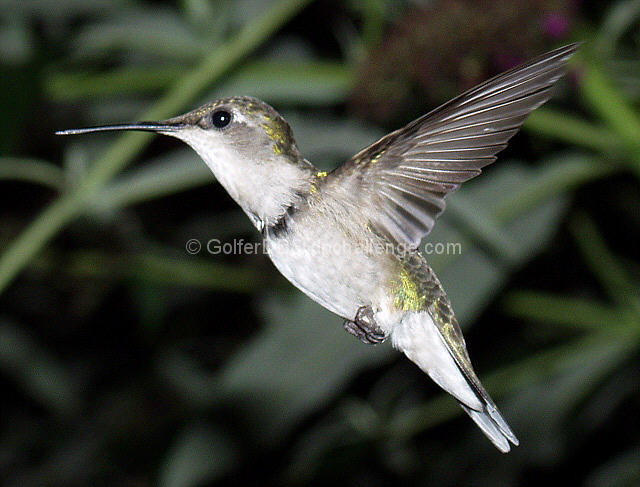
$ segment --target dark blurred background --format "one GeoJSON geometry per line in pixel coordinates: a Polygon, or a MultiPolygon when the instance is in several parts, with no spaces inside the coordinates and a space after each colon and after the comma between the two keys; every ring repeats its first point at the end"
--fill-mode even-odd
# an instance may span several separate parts
{"type": "Polygon", "coordinates": [[[536,0],[448,1],[257,1],[1,0],[0,17],[0,484],[7,486],[63,486],[114,485],[185,487],[216,485],[489,485],[494,486],[583,485],[592,487],[640,485],[640,252],[640,1],[609,2],[536,0]],[[578,40],[586,41],[551,102],[536,111],[497,162],[452,197],[429,242],[461,242],[463,254],[428,256],[453,301],[478,373],[522,442],[508,456],[499,453],[454,402],[389,344],[367,347],[342,330],[341,321],[288,285],[264,255],[189,254],[185,246],[190,239],[259,242],[257,233],[194,153],[175,140],[141,134],[55,137],[54,130],[103,123],[170,117],[223,95],[256,95],[276,107],[289,120],[304,155],[328,171],[370,142],[488,77],[557,46],[578,40]]]}

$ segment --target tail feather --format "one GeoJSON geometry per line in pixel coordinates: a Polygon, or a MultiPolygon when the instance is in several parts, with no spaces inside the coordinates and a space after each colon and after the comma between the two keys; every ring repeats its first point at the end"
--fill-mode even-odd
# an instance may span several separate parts
{"type": "Polygon", "coordinates": [[[469,385],[483,405],[482,409],[476,410],[460,402],[461,406],[499,450],[505,453],[510,451],[510,447],[509,442],[515,445],[519,445],[519,441],[503,417],[495,404],[476,376],[473,370],[461,370],[469,385]]]}
{"type": "Polygon", "coordinates": [[[400,324],[393,329],[391,335],[395,347],[403,351],[408,357],[434,380],[437,384],[456,398],[463,409],[501,452],[510,452],[510,444],[519,445],[518,440],[473,371],[468,360],[462,360],[455,354],[466,353],[463,340],[453,351],[442,335],[428,312],[408,313],[400,324]]]}
{"type": "Polygon", "coordinates": [[[516,446],[519,446],[519,441],[497,408],[494,404],[489,404],[487,407],[487,411],[492,420],[496,423],[501,432],[506,436],[508,440],[516,446]]]}
{"type": "Polygon", "coordinates": [[[487,405],[480,411],[472,409],[460,402],[462,408],[480,428],[483,432],[501,452],[505,453],[509,452],[511,448],[509,442],[515,445],[519,445],[519,441],[495,406],[487,405]]]}
{"type": "MultiPolygon", "coordinates": [[[[480,428],[483,432],[501,452],[506,453],[510,451],[510,445],[507,437],[502,429],[498,425],[496,421],[490,416],[486,410],[478,411],[472,409],[461,403],[459,404],[462,408],[480,428]]],[[[514,443],[517,445],[517,438],[514,443]]]]}

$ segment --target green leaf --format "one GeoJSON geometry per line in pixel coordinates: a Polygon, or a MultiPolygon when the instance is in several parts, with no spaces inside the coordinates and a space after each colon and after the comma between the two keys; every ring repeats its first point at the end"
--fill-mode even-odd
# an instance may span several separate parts
{"type": "Polygon", "coordinates": [[[160,67],[144,66],[131,67],[127,66],[104,73],[87,73],[86,70],[75,72],[52,72],[45,77],[44,86],[48,96],[54,101],[63,102],[75,101],[80,99],[97,98],[103,103],[106,96],[143,94],[165,88],[177,80],[184,71],[184,66],[164,66],[160,67]]]}
{"type": "Polygon", "coordinates": [[[447,217],[450,221],[455,222],[456,227],[466,234],[478,245],[487,248],[494,256],[508,264],[514,264],[518,259],[519,250],[511,235],[503,230],[498,222],[485,208],[476,205],[462,194],[457,194],[455,198],[449,198],[447,202],[447,217]]]}
{"type": "Polygon", "coordinates": [[[353,70],[343,63],[327,61],[279,60],[266,60],[249,64],[236,72],[226,81],[217,87],[208,98],[215,99],[226,96],[243,95],[251,95],[268,101],[273,104],[317,105],[328,105],[343,102],[350,93],[353,86],[354,78],[353,70]]]}
{"type": "Polygon", "coordinates": [[[636,485],[640,483],[640,462],[637,461],[640,457],[640,445],[636,445],[623,452],[599,466],[595,470],[586,480],[584,484],[587,487],[627,487],[631,485],[636,485]]]}
{"type": "Polygon", "coordinates": [[[29,25],[21,19],[14,18],[10,24],[0,17],[0,55],[4,66],[10,65],[17,66],[24,65],[32,59],[35,53],[35,44],[34,36],[29,25]]]}
{"type": "Polygon", "coordinates": [[[75,48],[72,54],[77,61],[97,58],[106,56],[113,52],[122,51],[129,55],[133,54],[155,58],[176,60],[184,62],[193,62],[205,55],[207,46],[201,42],[175,12],[161,9],[154,11],[141,10],[128,8],[124,10],[123,15],[110,17],[102,22],[93,23],[84,28],[81,32],[73,41],[75,48]]]}
{"type": "Polygon", "coordinates": [[[582,66],[584,72],[581,92],[586,102],[596,114],[600,116],[617,134],[626,146],[629,155],[633,160],[636,171],[640,173],[640,117],[636,111],[627,101],[620,91],[596,64],[590,63],[582,66]]]}
{"type": "Polygon", "coordinates": [[[510,194],[494,206],[495,216],[502,222],[509,221],[545,201],[573,190],[581,185],[604,177],[621,170],[622,167],[607,160],[578,154],[565,154],[553,158],[545,162],[531,179],[516,192],[510,194]]]}
{"type": "Polygon", "coordinates": [[[62,21],[83,16],[92,16],[99,17],[118,12],[127,7],[127,2],[124,0],[31,0],[26,2],[21,0],[4,0],[0,5],[0,10],[11,18],[25,18],[36,17],[44,23],[58,24],[57,26],[58,30],[62,21]]]}
{"type": "MultiPolygon", "coordinates": [[[[264,283],[264,278],[256,268],[243,268],[209,260],[189,254],[190,248],[185,250],[184,256],[179,256],[172,252],[163,252],[148,250],[144,253],[115,255],[94,251],[79,251],[69,254],[65,260],[64,268],[56,267],[55,260],[45,255],[34,262],[34,268],[39,270],[66,274],[78,277],[140,281],[156,285],[205,288],[228,292],[251,293],[264,283]]],[[[205,255],[207,242],[201,240],[199,254],[205,255]]]]}
{"type": "Polygon", "coordinates": [[[612,78],[624,93],[626,97],[630,100],[637,102],[640,95],[640,61],[636,59],[612,59],[606,63],[606,67],[612,78]]]}
{"type": "MultiPolygon", "coordinates": [[[[250,63],[235,72],[227,80],[205,97],[208,100],[241,94],[249,94],[269,101],[274,104],[288,104],[325,105],[343,102],[352,89],[353,73],[345,64],[329,61],[306,61],[262,60],[250,63]]],[[[106,96],[127,96],[147,93],[166,88],[184,73],[184,67],[176,65],[164,66],[126,66],[103,73],[93,73],[70,71],[54,71],[46,76],[44,86],[47,93],[54,101],[73,101],[81,99],[98,98],[102,99],[106,96]]]]}
{"type": "Polygon", "coordinates": [[[220,432],[200,424],[187,427],[179,434],[162,464],[159,481],[160,487],[197,487],[214,481],[229,472],[237,462],[237,453],[230,439],[220,432]]]}
{"type": "Polygon", "coordinates": [[[57,166],[46,161],[26,158],[4,157],[0,157],[0,180],[3,179],[28,182],[43,185],[59,191],[63,189],[65,178],[62,170],[57,166]]]}
{"type": "Polygon", "coordinates": [[[292,127],[300,150],[306,157],[323,170],[331,170],[360,150],[374,142],[384,135],[380,129],[353,119],[344,119],[328,116],[316,115],[309,117],[297,112],[284,112],[285,117],[292,127]]]}
{"type": "Polygon", "coordinates": [[[263,304],[262,313],[266,321],[264,330],[254,338],[228,362],[221,372],[217,383],[221,394],[244,400],[243,412],[255,426],[254,430],[261,441],[270,442],[276,441],[309,413],[319,409],[337,394],[362,370],[388,360],[393,356],[390,344],[373,347],[365,345],[344,331],[340,319],[298,292],[289,302],[282,302],[282,294],[276,299],[272,298],[263,304]]]}
{"type": "Polygon", "coordinates": [[[0,370],[8,377],[14,380],[19,388],[23,390],[38,403],[55,414],[64,415],[73,415],[80,409],[82,400],[80,385],[72,373],[66,369],[62,362],[52,355],[44,345],[38,343],[19,328],[10,322],[3,319],[0,323],[0,370]]]}
{"type": "Polygon", "coordinates": [[[640,0],[617,1],[609,10],[601,26],[596,38],[595,49],[601,59],[611,58],[614,54],[617,42],[628,29],[634,25],[640,16],[640,0]]]}
{"type": "Polygon", "coordinates": [[[373,347],[366,346],[344,331],[339,318],[299,293],[284,302],[282,292],[276,298],[270,298],[261,305],[263,316],[266,322],[264,328],[236,353],[218,373],[210,375],[196,367],[188,358],[179,353],[167,354],[159,363],[161,372],[183,396],[189,402],[208,407],[228,399],[242,404],[241,412],[258,441],[269,444],[276,442],[307,415],[326,404],[362,370],[390,359],[393,355],[389,344],[373,347]]]}
{"type": "Polygon", "coordinates": [[[556,325],[570,326],[582,330],[601,330],[606,323],[617,323],[628,320],[628,317],[619,310],[586,299],[567,297],[528,291],[520,291],[509,294],[505,300],[505,311],[512,316],[519,318],[539,321],[551,326],[556,325]]]}
{"type": "Polygon", "coordinates": [[[631,280],[626,271],[625,267],[613,254],[607,247],[606,243],[591,220],[584,214],[580,214],[571,221],[571,229],[584,258],[594,273],[599,279],[612,300],[624,306],[632,306],[640,312],[640,289],[631,280]]]}
{"type": "Polygon", "coordinates": [[[619,136],[605,127],[600,127],[580,118],[572,116],[564,112],[550,108],[541,107],[530,114],[523,128],[546,137],[606,153],[614,152],[619,150],[619,136]]]}
{"type": "Polygon", "coordinates": [[[93,203],[96,207],[107,211],[162,197],[199,186],[215,182],[215,178],[210,170],[193,150],[185,148],[174,151],[136,168],[117,178],[105,187],[101,194],[96,197],[93,203]]]}

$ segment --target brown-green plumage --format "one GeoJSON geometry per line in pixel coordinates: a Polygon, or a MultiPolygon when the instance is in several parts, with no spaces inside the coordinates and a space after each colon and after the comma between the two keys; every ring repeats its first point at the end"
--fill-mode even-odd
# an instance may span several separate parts
{"type": "Polygon", "coordinates": [[[418,252],[405,252],[398,256],[402,268],[399,281],[410,282],[415,291],[415,299],[407,301],[400,289],[396,289],[397,295],[402,297],[398,302],[405,310],[418,311],[427,311],[431,317],[447,345],[451,349],[453,357],[474,389],[486,400],[492,401],[482,386],[473,369],[466,347],[465,341],[460,327],[455,316],[450,300],[446,294],[438,278],[429,265],[423,255],[418,252]]]}
{"type": "Polygon", "coordinates": [[[425,311],[430,314],[443,337],[449,346],[455,351],[456,361],[466,369],[472,371],[471,363],[467,353],[463,335],[453,311],[451,303],[438,278],[431,268],[422,254],[416,251],[398,253],[397,257],[400,264],[400,271],[398,277],[391,280],[391,288],[395,298],[394,303],[400,310],[417,312],[425,311]]]}

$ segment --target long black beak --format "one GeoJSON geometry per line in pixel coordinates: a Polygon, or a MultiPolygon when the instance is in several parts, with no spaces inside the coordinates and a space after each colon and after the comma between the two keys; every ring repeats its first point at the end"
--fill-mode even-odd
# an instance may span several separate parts
{"type": "Polygon", "coordinates": [[[161,122],[137,122],[135,123],[128,123],[84,128],[63,130],[55,132],[56,135],[74,135],[97,132],[108,131],[113,131],[132,130],[154,132],[167,132],[178,131],[186,126],[182,124],[161,122]]]}

